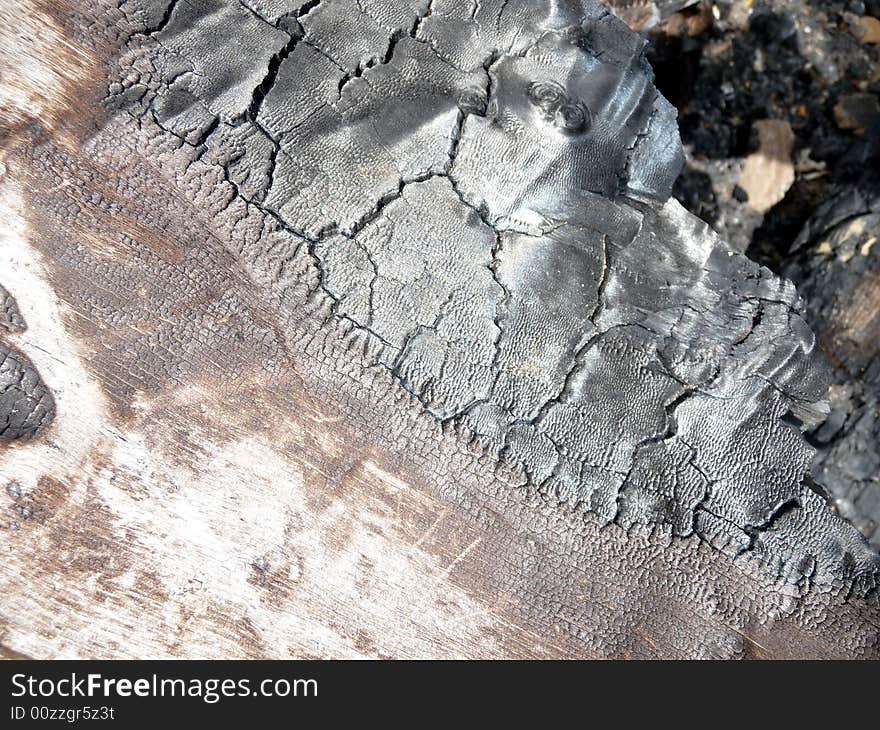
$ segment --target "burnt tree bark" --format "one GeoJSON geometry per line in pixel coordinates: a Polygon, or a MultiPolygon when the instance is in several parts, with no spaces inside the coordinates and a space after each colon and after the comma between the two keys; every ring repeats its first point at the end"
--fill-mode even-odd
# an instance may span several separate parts
{"type": "MultiPolygon", "coordinates": [[[[553,4],[553,13],[528,2],[205,0],[40,3],[18,1],[7,14],[0,55],[22,70],[2,83],[2,218],[3,347],[33,371],[32,385],[51,391],[51,413],[0,449],[0,478],[6,487],[1,605],[5,653],[33,656],[877,657],[878,653],[878,555],[808,479],[813,452],[800,433],[822,422],[828,378],[793,286],[734,251],[668,197],[682,160],[673,110],[652,86],[642,40],[592,0],[553,4]]],[[[0,406],[18,416],[19,396],[0,406]]]]}

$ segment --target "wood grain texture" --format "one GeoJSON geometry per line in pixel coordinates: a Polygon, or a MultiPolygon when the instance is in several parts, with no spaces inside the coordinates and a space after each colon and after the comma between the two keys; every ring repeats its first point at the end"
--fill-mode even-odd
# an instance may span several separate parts
{"type": "Polygon", "coordinates": [[[7,657],[646,657],[880,657],[880,619],[876,590],[861,594],[777,580],[757,553],[733,557],[693,535],[681,538],[662,526],[621,527],[518,486],[496,459],[433,416],[383,368],[368,365],[369,342],[315,293],[306,252],[277,250],[281,272],[248,257],[265,221],[246,212],[217,175],[158,129],[104,109],[108,81],[128,39],[116,4],[67,2],[58,7],[18,1],[0,20],[20,30],[0,55],[26,59],[40,103],[19,89],[17,107],[0,121],[0,276],[27,328],[4,336],[31,360],[54,395],[58,415],[39,440],[0,446],[3,563],[0,567],[0,642],[7,657]]]}

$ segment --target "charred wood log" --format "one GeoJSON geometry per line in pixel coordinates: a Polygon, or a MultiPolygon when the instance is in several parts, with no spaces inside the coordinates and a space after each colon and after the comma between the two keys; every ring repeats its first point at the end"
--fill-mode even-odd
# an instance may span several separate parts
{"type": "Polygon", "coordinates": [[[43,29],[3,44],[41,88],[10,87],[3,124],[3,277],[28,325],[26,348],[55,397],[57,416],[41,438],[0,452],[0,478],[13,485],[3,539],[14,546],[0,571],[8,650],[29,655],[189,656],[878,656],[878,555],[808,476],[814,450],[802,436],[825,418],[828,377],[793,284],[750,262],[669,198],[682,161],[675,111],[653,87],[643,40],[596,2],[485,2],[232,0],[132,0],[45,7],[26,2],[6,22],[43,29]]]}

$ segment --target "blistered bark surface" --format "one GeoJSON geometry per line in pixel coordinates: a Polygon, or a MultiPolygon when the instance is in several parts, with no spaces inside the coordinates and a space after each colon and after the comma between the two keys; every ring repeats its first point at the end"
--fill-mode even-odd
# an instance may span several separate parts
{"type": "MultiPolygon", "coordinates": [[[[101,578],[115,610],[81,606],[72,618],[99,622],[107,654],[126,655],[106,641],[130,610],[116,585],[150,564],[151,586],[194,619],[196,638],[139,639],[138,651],[178,654],[222,652],[230,641],[249,655],[278,655],[279,640],[302,651],[310,620],[323,627],[330,654],[584,656],[876,655],[878,555],[808,479],[813,451],[801,435],[824,415],[827,377],[794,287],[734,251],[668,197],[682,162],[674,109],[654,90],[642,40],[599,3],[212,0],[131,1],[69,10],[62,30],[103,65],[88,78],[92,95],[88,124],[22,133],[8,166],[26,201],[33,246],[66,322],[64,333],[45,326],[66,366],[54,372],[89,409],[59,419],[60,456],[19,451],[4,470],[58,510],[34,531],[31,544],[47,549],[75,528],[58,504],[83,489],[72,511],[126,525],[137,547],[122,551],[101,578]],[[173,560],[251,561],[245,587],[230,566],[204,577],[197,601],[159,559],[177,539],[187,546],[173,560]],[[211,523],[217,543],[183,533],[165,508],[179,501],[211,523]],[[248,638],[230,640],[209,613],[226,610],[245,618],[248,638]],[[312,614],[311,593],[342,614],[341,624],[312,614]],[[347,532],[327,516],[350,523],[346,544],[319,548],[320,535],[347,532]],[[426,610],[427,581],[451,592],[426,610]],[[401,625],[393,640],[375,630],[401,625]]],[[[15,650],[52,653],[18,614],[23,598],[12,621],[15,650]]],[[[117,534],[98,518],[89,528],[113,545],[117,534]]]]}

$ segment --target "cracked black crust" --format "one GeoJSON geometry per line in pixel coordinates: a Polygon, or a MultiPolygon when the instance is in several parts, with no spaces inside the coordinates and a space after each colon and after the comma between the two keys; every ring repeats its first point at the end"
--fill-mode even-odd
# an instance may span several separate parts
{"type": "Polygon", "coordinates": [[[0,441],[27,440],[36,437],[53,420],[55,413],[55,403],[51,393],[45,385],[33,364],[21,353],[0,341],[0,441]]]}
{"type": "Polygon", "coordinates": [[[172,138],[191,168],[228,191],[219,213],[262,221],[249,250],[235,250],[255,277],[282,288],[306,285],[327,303],[326,319],[347,325],[367,367],[385,370],[435,418],[496,459],[499,471],[514,485],[527,485],[559,503],[589,509],[609,523],[659,525],[681,536],[694,534],[735,556],[748,556],[791,584],[876,596],[878,558],[855,530],[834,514],[807,478],[812,451],[798,432],[820,421],[827,380],[793,287],[734,252],[667,198],[682,159],[673,110],[652,86],[641,40],[595,2],[566,2],[549,18],[529,2],[370,2],[130,2],[126,9],[143,28],[130,39],[120,80],[111,84],[107,104],[133,115],[147,132],[172,138]],[[566,103],[583,104],[591,120],[571,131],[529,93],[535,82],[562,86],[566,103]]]}
{"type": "Polygon", "coordinates": [[[26,325],[14,297],[0,284],[0,441],[26,440],[36,437],[54,418],[55,404],[51,393],[28,358],[3,340],[2,335],[19,334],[26,330],[26,325]]]}
{"type": "Polygon", "coordinates": [[[0,284],[0,331],[4,331],[7,333],[18,333],[23,332],[26,328],[25,322],[12,295],[0,284]]]}

